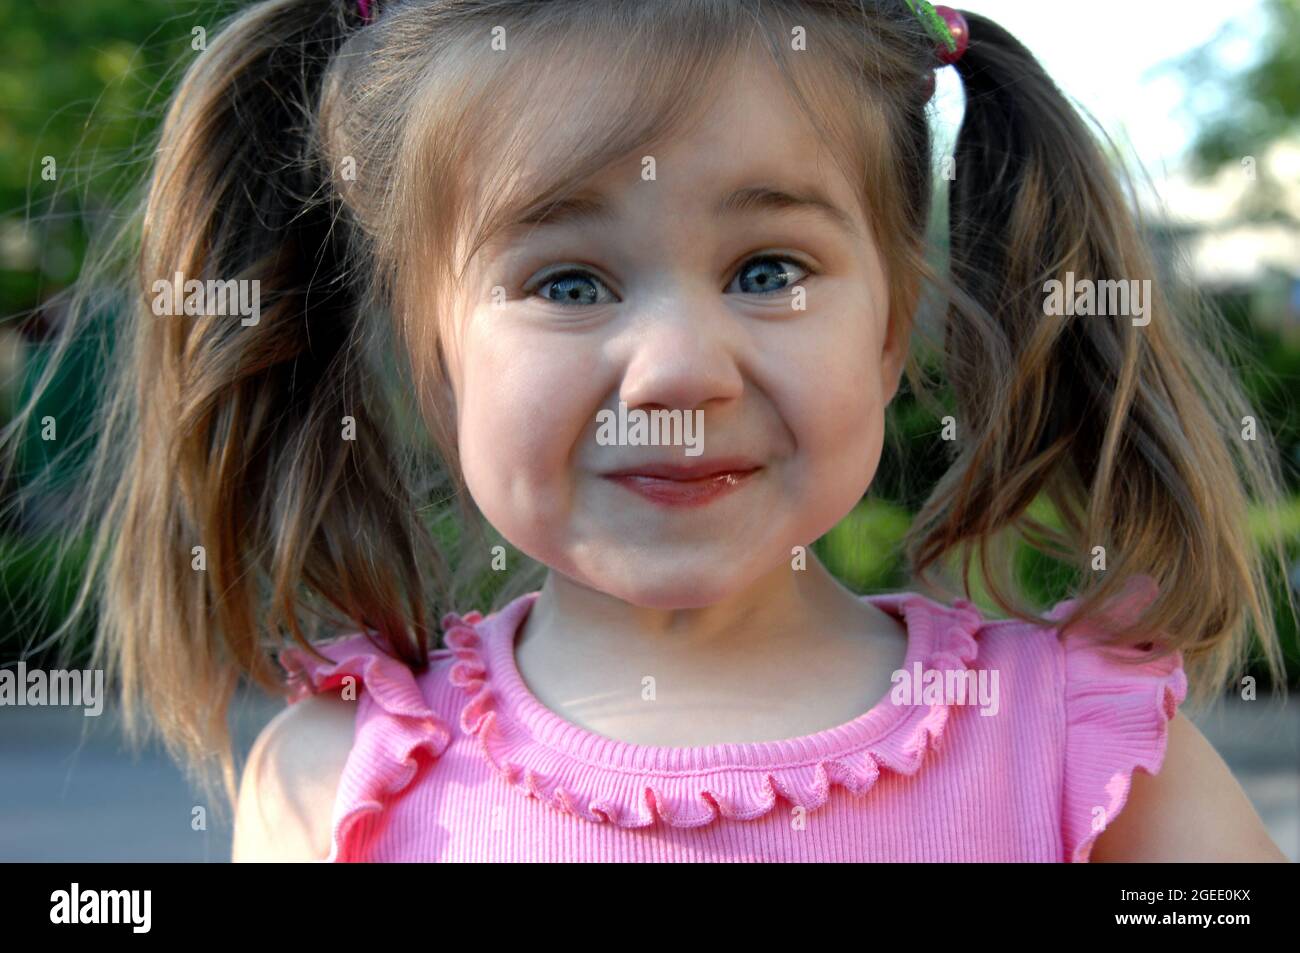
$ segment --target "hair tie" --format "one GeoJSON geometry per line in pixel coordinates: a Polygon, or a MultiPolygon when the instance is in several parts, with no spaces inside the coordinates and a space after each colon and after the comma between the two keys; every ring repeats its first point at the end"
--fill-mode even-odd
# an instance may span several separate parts
{"type": "Polygon", "coordinates": [[[969,44],[969,29],[966,19],[960,11],[946,6],[936,6],[935,11],[945,23],[951,46],[946,43],[938,50],[939,60],[945,65],[950,65],[958,61],[966,51],[969,44]]]}
{"type": "Polygon", "coordinates": [[[372,19],[372,0],[356,0],[357,4],[357,8],[362,20],[365,24],[369,24],[372,19]]]}
{"type": "Polygon", "coordinates": [[[955,9],[945,6],[934,6],[925,0],[905,0],[909,8],[935,40],[937,57],[942,65],[949,65],[958,61],[967,49],[969,41],[969,28],[963,15],[955,9]]]}

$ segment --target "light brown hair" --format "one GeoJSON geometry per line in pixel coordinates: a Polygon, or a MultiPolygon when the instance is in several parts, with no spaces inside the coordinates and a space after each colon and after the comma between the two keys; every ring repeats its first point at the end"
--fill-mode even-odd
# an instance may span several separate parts
{"type": "MultiPolygon", "coordinates": [[[[957,66],[968,97],[950,189],[950,274],[928,264],[926,235],[934,184],[927,106],[935,45],[901,0],[661,0],[652,4],[619,0],[419,0],[382,4],[370,25],[345,0],[265,0],[233,18],[189,67],[169,107],[134,232],[129,312],[120,323],[121,350],[98,421],[100,441],[81,522],[96,538],[79,609],[99,600],[96,660],[116,676],[129,726],[156,728],[170,750],[200,774],[219,765],[229,796],[236,782],[224,718],[241,675],[273,691],[281,684],[271,654],[286,638],[303,643],[341,626],[364,630],[416,671],[425,666],[439,615],[476,576],[483,529],[460,481],[440,322],[472,253],[522,213],[559,199],[608,164],[671,134],[707,101],[712,78],[746,52],[769,53],[853,182],[887,267],[891,334],[911,334],[927,287],[943,294],[941,355],[961,432],[950,467],[915,521],[908,542],[909,565],[920,582],[953,555],[978,556],[987,589],[1006,613],[1034,620],[998,547],[1015,534],[1078,568],[1100,544],[1110,557],[1106,573],[1089,574],[1075,618],[1091,615],[1134,574],[1152,575],[1161,593],[1142,620],[1115,638],[1136,644],[1166,632],[1160,651],[1183,650],[1195,690],[1212,693],[1242,664],[1253,629],[1275,674],[1281,670],[1266,569],[1284,554],[1262,552],[1247,533],[1247,503],[1276,504],[1280,487],[1268,438],[1243,444],[1236,431],[1250,410],[1234,381],[1220,331],[1201,328],[1198,307],[1158,294],[1147,327],[1120,317],[1045,317],[1042,286],[1050,278],[1145,279],[1165,288],[1105,150],[1024,47],[989,19],[969,14],[971,46],[957,66]],[[254,327],[226,315],[153,315],[151,284],[179,272],[194,279],[259,279],[264,310],[254,327]],[[548,69],[556,53],[603,57],[609,80],[550,102],[528,97],[526,77],[548,69]],[[518,181],[519,161],[539,148],[535,132],[558,109],[592,116],[591,126],[551,162],[553,182],[518,181]],[[1040,496],[1052,501],[1064,528],[1040,526],[1025,511],[1040,496]],[[196,545],[206,548],[206,572],[191,568],[196,545]],[[340,439],[345,417],[355,420],[356,440],[340,439]],[[459,522],[434,521],[455,500],[459,522]],[[497,27],[507,48],[490,48],[497,27]],[[807,50],[791,49],[800,28],[807,50]]],[[[531,587],[533,573],[513,576],[498,601],[531,587]]],[[[907,377],[918,395],[930,386],[914,360],[907,377]]]]}

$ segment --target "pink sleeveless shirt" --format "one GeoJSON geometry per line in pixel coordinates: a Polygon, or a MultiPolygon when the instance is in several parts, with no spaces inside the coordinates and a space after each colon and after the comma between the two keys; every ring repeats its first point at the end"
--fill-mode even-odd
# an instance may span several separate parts
{"type": "MultiPolygon", "coordinates": [[[[444,617],[446,648],[433,651],[430,668],[418,675],[376,648],[363,633],[318,646],[328,663],[295,646],[279,656],[291,679],[291,700],[353,684],[357,703],[354,743],[343,771],[333,812],[330,861],[1086,861],[1095,838],[1124,806],[1134,768],[1156,773],[1163,762],[1168,724],[1188,689],[1180,654],[1146,661],[1137,649],[1105,650],[1096,643],[1102,630],[1085,622],[1068,634],[1011,620],[987,621],[964,599],[950,607],[910,592],[863,597],[903,621],[909,637],[904,672],[964,672],[996,686],[997,708],[949,691],[900,695],[900,688],[849,723],[801,737],[765,742],[686,747],[643,746],[606,738],[567,721],[542,705],[525,684],[514,660],[514,639],[536,598],[534,591],[483,619],[478,612],[444,617]]],[[[1138,577],[1151,587],[1117,604],[1126,613],[1153,594],[1149,577],[1138,577]]],[[[1074,600],[1055,605],[1048,618],[1062,619],[1074,600]]]]}

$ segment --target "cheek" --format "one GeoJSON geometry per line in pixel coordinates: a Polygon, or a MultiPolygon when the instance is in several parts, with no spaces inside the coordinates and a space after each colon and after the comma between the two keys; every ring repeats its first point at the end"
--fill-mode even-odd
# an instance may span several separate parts
{"type": "Polygon", "coordinates": [[[504,533],[509,525],[533,520],[543,508],[565,505],[570,479],[568,471],[571,451],[591,416],[594,421],[593,397],[582,389],[591,385],[590,364],[583,374],[583,360],[564,338],[531,334],[496,314],[478,315],[468,324],[459,349],[461,380],[457,397],[459,447],[466,484],[482,512],[504,533]]]}
{"type": "Polygon", "coordinates": [[[816,497],[808,502],[820,523],[837,521],[856,504],[868,487],[878,467],[884,440],[884,371],[882,355],[884,320],[881,302],[872,299],[865,286],[854,284],[840,289],[814,321],[802,323],[797,336],[784,350],[788,361],[787,399],[782,412],[797,444],[803,464],[795,478],[816,497]]]}
{"type": "Polygon", "coordinates": [[[883,441],[884,413],[878,384],[880,376],[879,360],[873,358],[868,341],[858,340],[855,348],[840,348],[824,362],[816,386],[807,393],[800,414],[803,430],[800,440],[809,466],[808,485],[816,487],[829,504],[851,507],[868,487],[878,465],[883,441]]]}
{"type": "Polygon", "coordinates": [[[793,375],[792,390],[797,396],[792,414],[804,431],[803,444],[824,454],[837,446],[862,447],[874,442],[882,430],[885,371],[882,352],[885,320],[880,303],[870,297],[867,288],[855,282],[835,288],[814,320],[795,326],[796,333],[784,348],[793,375]]]}

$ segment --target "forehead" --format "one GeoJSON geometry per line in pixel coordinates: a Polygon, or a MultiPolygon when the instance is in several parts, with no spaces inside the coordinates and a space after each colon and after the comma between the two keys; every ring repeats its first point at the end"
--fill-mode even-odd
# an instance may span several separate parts
{"type": "Polygon", "coordinates": [[[687,76],[696,84],[679,82],[686,69],[649,75],[626,54],[596,46],[562,63],[549,56],[518,65],[498,100],[517,120],[484,144],[477,208],[489,209],[472,249],[512,239],[539,226],[612,220],[619,214],[620,196],[648,181],[655,181],[654,199],[713,216],[762,209],[803,209],[860,236],[862,228],[857,192],[833,159],[829,146],[768,53],[744,43],[738,49],[687,76]]]}

